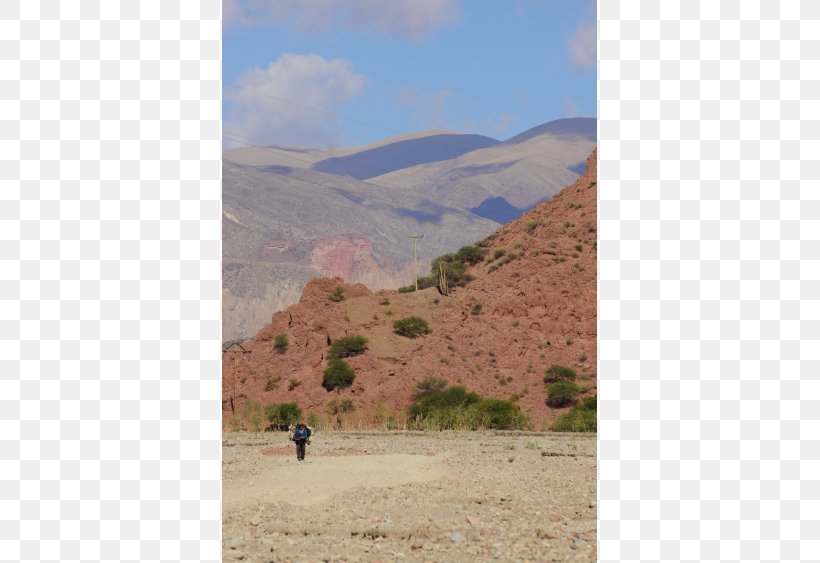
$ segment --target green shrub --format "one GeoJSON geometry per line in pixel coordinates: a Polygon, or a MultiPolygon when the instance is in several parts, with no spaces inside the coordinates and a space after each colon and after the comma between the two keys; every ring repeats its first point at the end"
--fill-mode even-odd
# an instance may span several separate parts
{"type": "Polygon", "coordinates": [[[531,220],[526,223],[526,228],[529,233],[531,233],[541,224],[540,221],[535,220],[531,220]]]}
{"type": "Polygon", "coordinates": [[[301,420],[302,415],[302,411],[294,401],[290,403],[274,403],[265,408],[265,416],[274,428],[282,429],[286,429],[289,425],[297,423],[301,420]]]}
{"type": "Polygon", "coordinates": [[[485,429],[521,429],[531,424],[528,418],[512,401],[480,397],[477,393],[469,392],[462,386],[454,386],[443,390],[429,392],[418,397],[408,409],[411,424],[420,429],[440,430],[447,429],[464,429],[468,430],[485,429]]]}
{"type": "Polygon", "coordinates": [[[454,257],[456,261],[465,262],[471,264],[475,264],[483,261],[485,254],[484,250],[476,246],[464,246],[456,253],[454,257]]]}
{"type": "Polygon", "coordinates": [[[344,290],[341,286],[337,286],[331,294],[329,295],[328,299],[333,302],[339,302],[344,300],[344,290]]]}
{"type": "Polygon", "coordinates": [[[393,325],[394,333],[411,338],[415,338],[422,334],[427,334],[431,332],[428,322],[424,319],[416,316],[411,316],[395,321],[393,325]]]}
{"type": "Polygon", "coordinates": [[[482,309],[482,304],[479,302],[477,302],[472,305],[471,312],[471,314],[476,315],[480,314],[480,313],[482,309]]]}
{"type": "Polygon", "coordinates": [[[280,334],[275,336],[274,343],[274,348],[278,354],[284,354],[288,350],[289,344],[288,336],[285,334],[280,334]]]}
{"type": "Polygon", "coordinates": [[[548,384],[552,383],[556,383],[560,381],[576,381],[576,372],[571,368],[555,364],[553,364],[545,372],[544,382],[548,384]]]}
{"type": "Polygon", "coordinates": [[[569,381],[562,381],[548,385],[548,392],[547,405],[553,408],[559,408],[572,405],[576,400],[577,395],[581,393],[577,384],[569,381]]]}
{"type": "Polygon", "coordinates": [[[332,359],[324,371],[322,385],[326,390],[331,391],[348,387],[352,384],[355,378],[355,372],[344,360],[338,359],[332,359]]]}
{"type": "Polygon", "coordinates": [[[524,428],[526,422],[526,418],[517,405],[510,401],[499,399],[487,398],[469,407],[473,412],[477,426],[481,428],[507,430],[524,428]]]}
{"type": "Polygon", "coordinates": [[[464,408],[481,400],[478,394],[469,392],[462,386],[453,386],[445,390],[425,394],[409,407],[409,413],[412,418],[425,417],[431,414],[432,411],[439,410],[444,410],[452,408],[464,408]]]}
{"type": "MultiPolygon", "coordinates": [[[[439,264],[441,264],[445,274],[448,287],[463,287],[475,278],[466,272],[467,266],[465,262],[457,261],[454,256],[449,254],[434,259],[431,265],[431,274],[425,283],[425,287],[429,287],[438,286],[439,280],[439,264]]],[[[419,282],[419,287],[422,288],[422,280],[420,277],[419,282]]]]}
{"type": "Polygon", "coordinates": [[[334,341],[330,347],[328,354],[328,358],[333,359],[343,358],[355,356],[363,353],[367,348],[367,339],[359,335],[353,335],[340,338],[334,341]]]}
{"type": "Polygon", "coordinates": [[[318,413],[310,412],[307,416],[307,424],[315,431],[319,424],[320,420],[318,413]]]}
{"type": "Polygon", "coordinates": [[[497,260],[498,259],[503,256],[506,252],[507,251],[503,248],[499,248],[495,250],[493,254],[493,258],[497,260]]]}
{"type": "Polygon", "coordinates": [[[278,389],[281,380],[281,376],[273,376],[269,377],[265,384],[264,391],[268,392],[273,390],[278,389]]]}
{"type": "Polygon", "coordinates": [[[597,432],[597,396],[585,398],[566,413],[558,417],[550,429],[553,431],[566,432],[597,432]]]}
{"type": "Polygon", "coordinates": [[[438,393],[446,389],[448,382],[443,378],[432,375],[429,375],[416,383],[416,389],[415,398],[417,399],[427,394],[434,393],[438,393]]]}
{"type": "Polygon", "coordinates": [[[300,385],[301,385],[301,381],[297,378],[290,378],[289,380],[288,387],[288,391],[291,391],[300,385]]]}

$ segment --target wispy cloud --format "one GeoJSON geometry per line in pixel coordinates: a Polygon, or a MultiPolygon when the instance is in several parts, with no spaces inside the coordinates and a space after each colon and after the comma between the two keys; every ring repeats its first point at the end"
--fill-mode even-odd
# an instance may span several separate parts
{"type": "Polygon", "coordinates": [[[327,60],[317,55],[285,54],[265,68],[254,68],[240,75],[233,86],[226,89],[225,97],[231,104],[225,127],[225,134],[238,136],[255,144],[310,145],[329,145],[338,143],[338,118],[332,114],[360,95],[368,78],[354,72],[349,61],[338,59],[327,60]]]}
{"type": "Polygon", "coordinates": [[[596,29],[596,22],[581,22],[572,35],[568,38],[567,43],[571,62],[576,65],[583,68],[595,68],[597,60],[596,29]]]}
{"type": "Polygon", "coordinates": [[[431,91],[418,91],[410,87],[404,87],[399,90],[396,97],[396,103],[400,108],[411,111],[413,119],[419,127],[429,129],[446,129],[451,128],[444,116],[444,110],[454,94],[451,90],[431,91]]]}
{"type": "Polygon", "coordinates": [[[578,116],[578,107],[576,102],[572,99],[566,96],[565,95],[563,99],[564,103],[564,117],[571,118],[578,116]]]}
{"type": "Polygon", "coordinates": [[[458,13],[456,0],[223,0],[223,21],[226,28],[254,26],[264,24],[286,24],[299,31],[306,33],[326,32],[336,29],[345,29],[360,32],[372,32],[387,35],[415,38],[456,20],[458,13]]]}
{"type": "Polygon", "coordinates": [[[496,133],[504,133],[508,131],[511,125],[515,122],[516,118],[510,114],[502,114],[499,118],[495,123],[492,130],[496,133]]]}

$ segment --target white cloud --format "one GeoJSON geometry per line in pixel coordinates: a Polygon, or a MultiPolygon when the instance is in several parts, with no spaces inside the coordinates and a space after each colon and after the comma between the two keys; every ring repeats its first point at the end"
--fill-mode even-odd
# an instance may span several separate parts
{"type": "Polygon", "coordinates": [[[317,55],[285,54],[264,69],[258,67],[245,72],[236,79],[235,86],[226,88],[225,97],[231,104],[224,134],[231,136],[240,136],[258,145],[338,145],[338,118],[332,114],[361,94],[367,78],[354,72],[349,61],[339,59],[327,60],[317,55]]]}
{"type": "Polygon", "coordinates": [[[572,63],[583,68],[595,68],[597,60],[596,29],[596,22],[581,22],[573,34],[567,41],[570,57],[572,63]]]}
{"type": "Polygon", "coordinates": [[[264,24],[287,24],[302,32],[319,32],[341,28],[361,32],[373,32],[389,35],[396,35],[415,38],[455,20],[457,16],[457,0],[223,0],[223,21],[225,26],[250,26],[264,24]]]}

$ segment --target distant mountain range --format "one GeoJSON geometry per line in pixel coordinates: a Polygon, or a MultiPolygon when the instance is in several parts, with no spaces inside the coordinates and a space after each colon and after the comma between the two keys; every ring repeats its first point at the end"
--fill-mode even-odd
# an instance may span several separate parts
{"type": "Polygon", "coordinates": [[[535,205],[546,200],[577,178],[596,142],[596,120],[588,117],[550,121],[502,141],[483,136],[439,131],[413,133],[354,149],[324,149],[309,147],[258,147],[224,150],[223,159],[223,341],[247,338],[271,320],[271,314],[297,302],[307,281],[318,276],[339,276],[349,283],[363,283],[373,290],[409,284],[413,278],[413,246],[409,235],[424,235],[418,242],[419,275],[426,275],[432,258],[486,236],[535,205]]]}

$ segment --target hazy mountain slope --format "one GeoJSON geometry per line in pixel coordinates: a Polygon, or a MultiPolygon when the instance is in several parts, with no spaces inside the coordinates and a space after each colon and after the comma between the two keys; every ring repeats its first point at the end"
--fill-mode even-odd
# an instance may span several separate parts
{"type": "Polygon", "coordinates": [[[378,147],[360,151],[344,156],[333,157],[314,164],[313,169],[319,171],[362,179],[370,178],[408,167],[431,162],[453,159],[471,151],[496,145],[500,142],[486,136],[467,134],[439,134],[391,142],[378,147]]]}
{"type": "Polygon", "coordinates": [[[545,405],[544,372],[553,362],[575,368],[589,395],[595,392],[596,338],[596,152],[588,157],[584,174],[548,202],[539,205],[482,242],[490,257],[504,250],[504,257],[486,261],[470,269],[476,280],[444,297],[433,288],[407,295],[385,290],[376,295],[363,285],[345,286],[345,300],[335,304],[327,298],[342,279],[315,279],[308,282],[300,302],[274,315],[271,323],[245,345],[251,352],[239,360],[234,381],[232,357],[225,357],[223,387],[225,406],[235,384],[238,394],[264,403],[296,401],[305,412],[325,413],[330,399],[352,398],[358,417],[377,419],[380,407],[398,408],[408,404],[417,382],[432,373],[488,396],[516,399],[521,407],[533,416],[537,428],[544,428],[558,413],[545,405]],[[321,385],[329,340],[357,333],[369,339],[367,352],[348,360],[357,373],[353,387],[338,394],[325,391],[321,385]],[[416,314],[429,320],[432,334],[411,340],[392,333],[393,320],[416,314]],[[277,334],[287,334],[290,345],[286,353],[278,354],[272,344],[277,334]],[[290,378],[300,383],[289,389],[290,378]]]}
{"type": "Polygon", "coordinates": [[[418,194],[450,206],[468,209],[479,207],[485,200],[500,197],[515,208],[525,209],[551,196],[575,179],[578,174],[569,168],[583,161],[594,146],[594,142],[580,135],[565,136],[541,133],[520,142],[499,144],[492,147],[473,151],[452,160],[415,166],[373,178],[378,184],[411,189],[418,194]]]}
{"type": "Polygon", "coordinates": [[[594,118],[566,118],[548,122],[532,128],[521,133],[505,141],[504,144],[513,144],[525,141],[539,135],[546,134],[558,137],[581,137],[593,142],[597,141],[597,120],[594,118]]]}
{"type": "Polygon", "coordinates": [[[373,187],[351,178],[344,178],[309,170],[260,168],[223,163],[223,341],[250,336],[268,321],[273,312],[297,301],[306,281],[315,276],[340,275],[350,283],[363,282],[377,288],[408,284],[412,278],[412,241],[406,237],[411,234],[426,233],[418,248],[419,259],[424,261],[493,231],[498,224],[459,210],[455,210],[424,200],[405,190],[387,188],[374,193],[373,187]]]}

